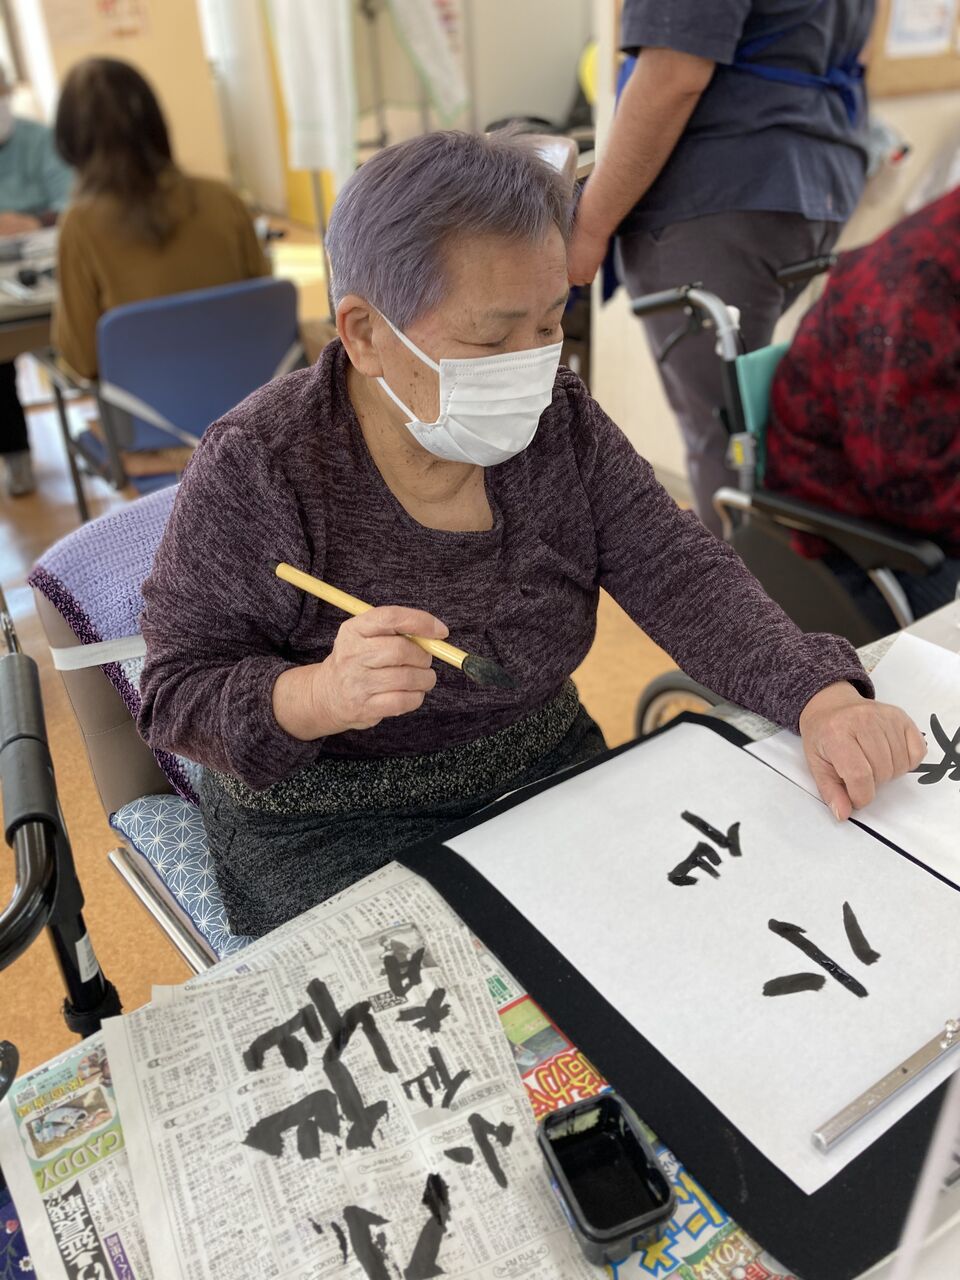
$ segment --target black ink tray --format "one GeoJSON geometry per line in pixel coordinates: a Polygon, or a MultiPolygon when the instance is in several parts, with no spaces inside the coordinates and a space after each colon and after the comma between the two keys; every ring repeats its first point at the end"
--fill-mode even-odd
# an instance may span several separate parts
{"type": "Polygon", "coordinates": [[[612,1090],[595,1097],[573,1103],[543,1118],[538,1128],[538,1141],[555,1193],[587,1260],[594,1265],[609,1265],[658,1240],[675,1208],[675,1194],[632,1109],[612,1090]]]}

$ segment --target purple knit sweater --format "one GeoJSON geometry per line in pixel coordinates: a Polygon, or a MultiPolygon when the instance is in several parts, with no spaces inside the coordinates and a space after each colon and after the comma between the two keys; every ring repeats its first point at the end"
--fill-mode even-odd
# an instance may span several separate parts
{"type": "Polygon", "coordinates": [[[485,472],[494,528],[481,532],[434,531],[417,523],[391,494],[369,455],[347,393],[345,350],[335,340],[314,366],[265,386],[208,430],[186,472],[144,593],[142,628],[149,648],[142,680],[141,731],[151,746],[183,754],[262,789],[327,754],[361,757],[436,751],[495,732],[553,697],[592,645],[600,586],[691,676],[725,697],[792,728],[809,697],[829,683],[847,679],[868,695],[872,688],[849,643],[833,636],[801,633],[769,599],[732,551],[708,533],[691,512],[681,512],[656,481],[653,472],[571,372],[562,367],[533,443],[518,457],[485,472]],[[436,664],[438,683],[418,712],[306,744],[284,733],[273,717],[271,695],[277,676],[294,664],[320,662],[328,653],[345,615],[272,576],[270,560],[285,560],[371,603],[415,606],[442,618],[458,646],[496,659],[518,679],[516,691],[479,688],[445,664],[436,664]]]}

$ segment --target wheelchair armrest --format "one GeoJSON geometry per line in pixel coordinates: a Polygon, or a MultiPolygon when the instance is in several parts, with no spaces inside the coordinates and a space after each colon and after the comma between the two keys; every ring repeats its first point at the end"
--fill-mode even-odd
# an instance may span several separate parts
{"type": "Polygon", "coordinates": [[[879,523],[861,520],[824,509],[811,503],[782,494],[761,491],[750,494],[750,505],[757,512],[789,528],[823,538],[848,556],[865,571],[887,568],[924,576],[939,568],[945,559],[943,550],[928,539],[902,532],[879,523]]]}
{"type": "Polygon", "coordinates": [[[818,275],[831,269],[839,258],[839,253],[833,252],[790,264],[777,271],[776,276],[777,282],[787,287],[802,287],[818,275]]]}

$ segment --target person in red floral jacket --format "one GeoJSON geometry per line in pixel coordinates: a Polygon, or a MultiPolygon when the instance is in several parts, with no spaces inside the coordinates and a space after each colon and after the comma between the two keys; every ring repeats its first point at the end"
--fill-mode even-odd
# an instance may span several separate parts
{"type": "MultiPolygon", "coordinates": [[[[947,559],[940,570],[924,578],[898,574],[917,617],[953,599],[960,579],[960,186],[893,227],[873,243],[840,256],[821,300],[808,312],[774,379],[767,437],[766,487],[839,511],[930,538],[943,548],[947,559]]],[[[802,554],[823,557],[867,615],[889,630],[896,626],[877,589],[854,563],[816,539],[804,537],[797,544],[802,554]]]]}

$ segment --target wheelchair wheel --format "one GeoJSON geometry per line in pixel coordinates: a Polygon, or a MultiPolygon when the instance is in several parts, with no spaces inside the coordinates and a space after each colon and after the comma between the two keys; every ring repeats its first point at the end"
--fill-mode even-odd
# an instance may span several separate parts
{"type": "Polygon", "coordinates": [[[648,684],[639,697],[635,717],[635,732],[638,737],[647,736],[683,712],[688,711],[702,712],[722,701],[718,696],[679,671],[672,671],[657,677],[648,684]]]}

